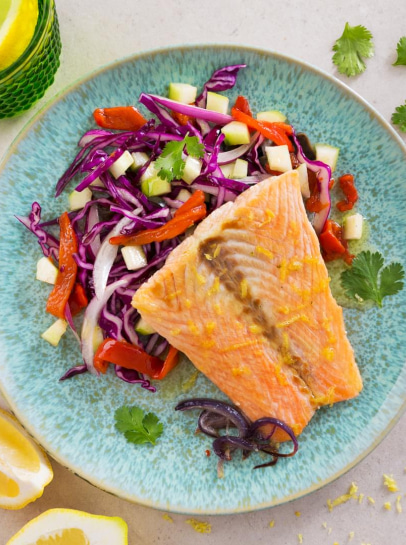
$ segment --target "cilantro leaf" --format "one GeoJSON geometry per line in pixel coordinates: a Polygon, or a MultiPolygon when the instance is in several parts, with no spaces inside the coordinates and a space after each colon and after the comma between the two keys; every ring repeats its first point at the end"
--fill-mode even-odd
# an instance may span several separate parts
{"type": "Polygon", "coordinates": [[[393,64],[393,66],[400,65],[406,65],[406,36],[402,36],[404,37],[401,37],[397,45],[397,59],[393,64]]]}
{"type": "Polygon", "coordinates": [[[368,58],[373,56],[374,52],[374,46],[372,40],[372,33],[364,27],[360,25],[351,27],[347,21],[343,34],[335,43],[333,47],[334,54],[332,59],[338,68],[339,72],[349,77],[361,74],[366,68],[363,58],[368,58]]]}
{"type": "Polygon", "coordinates": [[[399,127],[402,132],[406,132],[406,102],[405,100],[405,104],[400,106],[396,107],[395,111],[392,115],[391,120],[393,124],[398,125],[399,125],[399,127]]]}
{"type": "Polygon", "coordinates": [[[115,411],[115,426],[117,430],[123,433],[128,442],[139,444],[150,443],[155,445],[157,440],[163,432],[163,425],[159,421],[158,417],[153,413],[149,413],[145,414],[141,408],[135,406],[131,407],[126,406],[122,406],[115,411]]]}
{"type": "Polygon", "coordinates": [[[402,290],[403,286],[404,270],[400,263],[393,263],[384,267],[384,259],[379,252],[362,251],[354,260],[351,269],[344,271],[341,275],[341,283],[348,296],[357,300],[371,300],[381,307],[383,298],[387,296],[395,294],[402,290]]]}
{"type": "Polygon", "coordinates": [[[174,179],[181,178],[185,167],[185,162],[182,155],[185,147],[189,155],[196,158],[201,158],[204,154],[204,147],[196,136],[189,137],[187,134],[184,139],[180,141],[171,141],[166,144],[161,154],[155,162],[155,167],[158,172],[159,177],[170,182],[174,179]]]}

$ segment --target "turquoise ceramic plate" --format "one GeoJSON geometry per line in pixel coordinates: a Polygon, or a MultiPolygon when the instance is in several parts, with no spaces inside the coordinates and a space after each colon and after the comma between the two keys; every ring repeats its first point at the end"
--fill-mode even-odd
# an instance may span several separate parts
{"type": "Polygon", "coordinates": [[[249,511],[285,502],[321,487],[349,469],[376,446],[400,415],[405,405],[406,291],[385,301],[383,309],[345,310],[345,319],[366,387],[357,399],[320,410],[300,438],[300,451],[294,458],[280,461],[275,468],[252,471],[255,457],[243,462],[238,459],[226,465],[224,479],[218,479],[215,458],[204,456],[210,440],[194,434],[196,415],[175,413],[174,407],[180,399],[197,396],[222,396],[201,374],[193,382],[194,368],[185,361],[152,393],[116,380],[111,372],[104,378],[82,375],[62,383],[57,380],[70,366],[81,363],[76,341],[68,334],[56,350],[39,338],[53,319],[43,311],[49,287],[35,280],[36,260],[41,256],[37,243],[12,215],[27,215],[33,200],[40,202],[48,219],[67,207],[67,196],[53,200],[55,182],[74,156],[79,136],[93,125],[91,114],[95,107],[134,103],[141,91],[164,94],[170,81],[182,81],[201,85],[215,69],[227,64],[246,63],[249,67],[240,73],[237,87],[229,94],[232,100],[241,92],[249,98],[255,112],[271,107],[288,113],[290,122],[298,129],[306,131],[314,142],[325,141],[341,148],[337,172],[354,172],[361,197],[358,209],[368,219],[371,246],[382,250],[387,260],[405,261],[406,153],[399,138],[373,109],[341,83],[310,66],[275,54],[245,48],[208,46],[157,51],[131,58],[102,69],[64,92],[32,122],[12,146],[0,173],[1,352],[0,377],[2,390],[18,418],[54,458],[100,488],[139,503],[176,512],[203,513],[231,513],[249,511]],[[160,415],[165,432],[155,447],[130,445],[114,428],[114,410],[122,404],[137,404],[160,415]]]}

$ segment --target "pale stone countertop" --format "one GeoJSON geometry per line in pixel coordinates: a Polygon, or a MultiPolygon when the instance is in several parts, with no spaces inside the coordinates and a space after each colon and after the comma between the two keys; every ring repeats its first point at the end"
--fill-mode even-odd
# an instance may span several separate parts
{"type": "MultiPolygon", "coordinates": [[[[354,2],[350,0],[331,2],[325,0],[277,2],[273,0],[181,0],[175,1],[153,0],[56,0],[63,45],[62,63],[53,86],[36,106],[20,118],[0,121],[0,157],[27,121],[55,94],[67,85],[102,65],[130,54],[171,45],[214,43],[225,43],[245,45],[272,50],[304,60],[341,79],[370,103],[389,121],[394,108],[406,101],[406,67],[394,67],[396,43],[406,32],[406,3],[402,0],[385,3],[375,0],[354,2]],[[331,61],[333,41],[340,36],[347,21],[352,25],[363,24],[373,33],[376,50],[375,56],[367,62],[367,70],[363,75],[349,80],[339,75],[331,61]]],[[[355,468],[328,486],[303,498],[279,507],[243,515],[196,517],[212,524],[211,535],[198,534],[185,521],[191,517],[173,514],[173,523],[164,519],[161,512],[128,503],[99,490],[53,462],[55,478],[45,490],[43,497],[20,511],[0,511],[0,545],[2,545],[29,520],[50,508],[62,507],[79,509],[97,514],[123,516],[129,527],[129,544],[156,545],[220,544],[271,543],[277,545],[296,545],[301,533],[304,545],[393,545],[406,545],[406,414],[400,420],[377,448],[355,468]],[[353,480],[365,496],[361,505],[352,500],[328,512],[326,501],[346,492],[353,480]],[[382,473],[394,474],[399,486],[404,506],[402,514],[395,510],[396,494],[391,494],[383,485],[382,473]],[[384,510],[383,504],[389,500],[392,504],[391,511],[384,510]],[[366,496],[374,498],[375,506],[368,502],[366,496]]]]}

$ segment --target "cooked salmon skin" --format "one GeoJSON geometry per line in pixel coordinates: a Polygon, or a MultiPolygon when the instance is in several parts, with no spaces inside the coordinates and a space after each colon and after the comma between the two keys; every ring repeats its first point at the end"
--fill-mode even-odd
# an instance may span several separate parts
{"type": "Polygon", "coordinates": [[[233,202],[228,202],[208,216],[184,242],[174,249],[163,266],[134,294],[133,303],[143,318],[174,346],[181,351],[252,420],[266,416],[278,417],[291,426],[296,434],[300,433],[320,406],[352,398],[362,390],[362,381],[345,328],[342,311],[331,294],[327,269],[321,255],[318,240],[305,212],[297,172],[290,172],[270,178],[250,188],[233,202]]]}

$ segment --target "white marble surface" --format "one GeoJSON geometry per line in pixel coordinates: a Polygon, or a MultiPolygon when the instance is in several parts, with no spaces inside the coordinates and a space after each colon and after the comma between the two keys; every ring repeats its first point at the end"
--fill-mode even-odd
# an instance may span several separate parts
{"type": "MultiPolygon", "coordinates": [[[[406,100],[406,67],[394,67],[396,42],[406,31],[406,3],[402,0],[393,0],[390,4],[372,0],[330,2],[326,0],[276,2],[272,0],[180,0],[176,2],[165,0],[57,0],[63,47],[62,62],[54,84],[43,99],[30,111],[20,118],[0,121],[0,157],[25,124],[49,99],[67,85],[94,69],[115,59],[145,50],[171,45],[199,43],[227,43],[248,45],[277,51],[307,61],[338,77],[368,101],[389,121],[394,108],[406,100]],[[333,41],[341,35],[346,20],[352,25],[363,24],[373,33],[376,49],[375,57],[367,61],[367,71],[359,77],[349,80],[339,75],[331,61],[333,41]]],[[[301,533],[304,545],[363,545],[406,544],[406,415],[404,415],[380,445],[355,468],[333,483],[309,496],[279,507],[245,515],[198,518],[212,524],[211,534],[197,534],[187,522],[189,516],[173,515],[173,523],[164,519],[161,512],[128,503],[95,488],[53,462],[55,477],[40,499],[18,512],[0,510],[0,545],[4,544],[25,523],[49,508],[60,507],[76,508],[98,514],[122,516],[129,525],[129,545],[179,545],[206,543],[213,545],[255,542],[289,545],[299,543],[301,533]],[[329,512],[325,501],[345,493],[353,480],[365,496],[361,504],[352,500],[329,512]],[[397,479],[404,506],[402,514],[395,510],[396,494],[391,494],[383,485],[382,473],[393,474],[397,479]],[[384,509],[383,504],[389,500],[392,504],[390,512],[384,509]],[[367,495],[375,499],[375,506],[366,500],[367,495]]]]}

